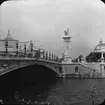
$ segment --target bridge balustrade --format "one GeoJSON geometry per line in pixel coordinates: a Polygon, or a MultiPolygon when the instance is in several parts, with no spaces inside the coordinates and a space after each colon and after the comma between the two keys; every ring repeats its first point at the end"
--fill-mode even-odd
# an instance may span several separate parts
{"type": "Polygon", "coordinates": [[[32,60],[43,60],[50,61],[59,62],[60,63],[59,59],[50,59],[44,58],[38,57],[40,58],[35,57],[31,57],[27,56],[29,57],[25,56],[24,57],[22,56],[23,57],[17,56],[0,56],[0,59],[7,59],[7,60],[11,59],[15,59],[19,60],[17,59],[22,60],[22,59],[25,60],[25,59],[29,60],[27,59],[32,60]]]}
{"type": "MultiPolygon", "coordinates": [[[[44,58],[42,57],[28,56],[20,56],[14,55],[16,56],[12,55],[6,55],[4,56],[0,55],[0,59],[3,60],[36,60],[37,61],[38,60],[44,62],[54,63],[55,65],[55,63],[60,64],[60,60],[58,59],[49,59],[45,57],[44,58]]],[[[19,66],[23,66],[28,65],[26,63],[22,62],[20,63],[22,64],[13,64],[15,63],[11,64],[4,64],[3,63],[3,67],[2,65],[1,67],[2,63],[0,66],[0,74],[4,73],[5,72],[9,72],[9,70],[12,70],[14,68],[19,68],[19,66]],[[6,65],[8,66],[5,66],[4,65],[6,65]]]]}

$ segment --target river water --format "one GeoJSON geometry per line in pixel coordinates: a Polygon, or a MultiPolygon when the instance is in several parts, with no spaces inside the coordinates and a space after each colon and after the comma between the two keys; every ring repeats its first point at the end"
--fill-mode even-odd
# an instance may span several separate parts
{"type": "MultiPolygon", "coordinates": [[[[97,91],[98,95],[97,95],[93,98],[96,104],[97,103],[101,103],[105,98],[105,79],[71,79],[55,78],[55,71],[54,73],[50,70],[45,68],[45,70],[43,69],[44,67],[37,66],[33,67],[34,66],[23,69],[25,70],[21,69],[9,73],[3,76],[1,80],[0,92],[2,93],[1,97],[3,97],[3,99],[4,103],[8,104],[16,103],[16,100],[14,100],[14,96],[15,92],[19,92],[20,96],[24,98],[25,100],[29,100],[33,101],[42,102],[56,103],[56,105],[66,105],[76,103],[82,105],[91,105],[92,99],[90,96],[91,94],[92,86],[94,83],[94,86],[97,91]],[[28,71],[31,70],[31,72],[28,71]],[[19,86],[20,85],[22,86],[19,86]]],[[[53,103],[52,105],[54,105],[53,103]]]]}
{"type": "Polygon", "coordinates": [[[80,105],[89,105],[89,104],[91,105],[91,100],[93,99],[89,97],[92,86],[94,84],[95,87],[97,91],[98,95],[96,95],[94,99],[96,103],[101,103],[105,98],[105,79],[57,79],[55,80],[51,83],[43,84],[45,83],[34,85],[26,86],[26,88],[20,92],[21,97],[22,97],[26,100],[38,101],[42,102],[40,101],[45,101],[51,103],[56,103],[58,105],[66,105],[75,103],[79,105],[79,103],[81,103],[80,105]]]}

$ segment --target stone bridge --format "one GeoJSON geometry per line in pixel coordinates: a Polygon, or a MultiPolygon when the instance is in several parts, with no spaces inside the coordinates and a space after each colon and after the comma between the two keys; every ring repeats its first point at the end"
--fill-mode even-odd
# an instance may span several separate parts
{"type": "Polygon", "coordinates": [[[57,75],[61,76],[62,74],[62,67],[61,63],[53,61],[46,60],[40,59],[36,60],[38,59],[32,58],[24,58],[26,57],[22,58],[17,58],[19,57],[15,58],[3,57],[4,58],[0,58],[0,75],[2,75],[17,69],[23,68],[27,66],[35,65],[44,66],[48,68],[50,69],[48,70],[53,70],[57,75]]]}
{"type": "Polygon", "coordinates": [[[3,75],[12,71],[17,70],[21,68],[27,67],[30,66],[37,65],[46,67],[50,70],[51,70],[56,73],[56,75],[60,77],[64,77],[68,75],[77,74],[78,74],[78,73],[82,75],[86,74],[87,76],[87,74],[91,75],[95,74],[100,75],[100,64],[97,65],[97,64],[92,65],[94,64],[89,65],[91,64],[85,64],[85,65],[81,63],[75,63],[67,64],[63,64],[59,62],[49,60],[39,59],[32,58],[22,57],[21,58],[17,57],[9,58],[11,57],[0,57],[0,75],[3,75]],[[77,65],[79,67],[77,71],[76,69],[77,65]]]}

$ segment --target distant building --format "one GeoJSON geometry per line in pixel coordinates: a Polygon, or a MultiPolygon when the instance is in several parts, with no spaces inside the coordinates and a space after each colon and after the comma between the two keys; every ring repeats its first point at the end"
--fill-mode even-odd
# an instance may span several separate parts
{"type": "Polygon", "coordinates": [[[101,41],[100,39],[99,44],[97,44],[93,51],[92,50],[86,58],[87,62],[102,62],[100,61],[105,60],[105,43],[103,43],[102,39],[101,41]]]}
{"type": "Polygon", "coordinates": [[[97,45],[93,51],[96,52],[104,52],[105,54],[105,42],[104,44],[102,40],[100,40],[98,45],[97,45]]]}
{"type": "Polygon", "coordinates": [[[0,39],[0,54],[5,54],[7,49],[9,55],[16,55],[17,51],[18,53],[18,55],[26,55],[26,56],[30,54],[35,55],[38,50],[40,50],[42,53],[43,50],[37,46],[34,45],[31,39],[31,41],[22,42],[18,42],[20,41],[13,38],[12,37],[10,33],[10,30],[8,30],[7,36],[4,38],[0,39]],[[6,48],[6,44],[7,42],[7,46],[6,48]]]}
{"type": "Polygon", "coordinates": [[[18,50],[20,54],[25,54],[26,52],[26,55],[30,54],[35,55],[38,50],[40,49],[42,53],[42,49],[39,47],[34,45],[32,41],[31,39],[31,41],[21,42],[19,42],[19,50],[18,50]]]}
{"type": "MultiPolygon", "coordinates": [[[[19,42],[19,52],[24,53],[25,52],[25,48],[26,50],[27,55],[29,53],[31,53],[31,41],[28,41],[24,42],[19,42]]],[[[33,44],[33,51],[35,47],[33,44]]]]}
{"type": "Polygon", "coordinates": [[[17,40],[11,37],[10,31],[8,30],[7,36],[5,38],[1,39],[0,40],[0,53],[3,53],[1,54],[5,53],[6,49],[6,45],[5,47],[6,41],[8,43],[7,48],[9,54],[13,54],[16,53],[17,50],[16,45],[19,41],[20,40],[17,40]]]}

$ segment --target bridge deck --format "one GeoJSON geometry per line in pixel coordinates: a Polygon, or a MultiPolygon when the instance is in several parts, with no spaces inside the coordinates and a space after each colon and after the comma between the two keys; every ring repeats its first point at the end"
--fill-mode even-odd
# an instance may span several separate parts
{"type": "Polygon", "coordinates": [[[0,61],[1,61],[0,65],[1,67],[2,62],[4,62],[4,65],[7,65],[3,67],[5,68],[0,67],[0,73],[0,75],[4,75],[4,74],[14,70],[17,69],[27,66],[35,64],[38,62],[41,64],[41,62],[44,66],[44,64],[48,64],[51,65],[51,64],[55,65],[59,65],[60,68],[61,64],[61,63],[49,60],[41,59],[30,58],[24,57],[10,57],[12,58],[8,57],[0,57],[0,61]]]}

